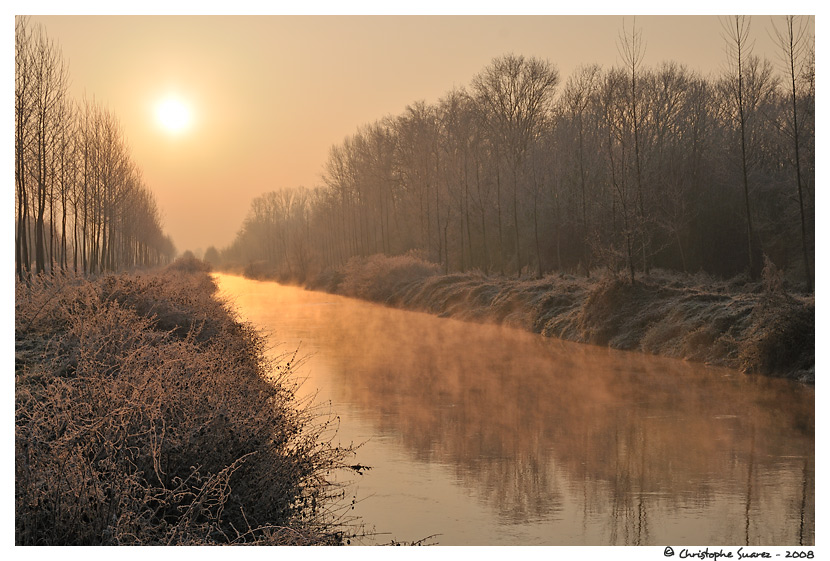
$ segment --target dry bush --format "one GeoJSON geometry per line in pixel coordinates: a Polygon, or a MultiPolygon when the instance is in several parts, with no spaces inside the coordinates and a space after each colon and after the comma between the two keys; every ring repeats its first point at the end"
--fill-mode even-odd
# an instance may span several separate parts
{"type": "Polygon", "coordinates": [[[211,272],[211,265],[205,261],[198,259],[191,252],[186,252],[184,255],[176,259],[167,269],[171,271],[177,271],[186,273],[211,272]]]}
{"type": "Polygon", "coordinates": [[[262,260],[248,263],[242,270],[242,276],[256,280],[265,280],[275,278],[277,275],[277,269],[272,265],[262,260]]]}
{"type": "Polygon", "coordinates": [[[110,275],[91,281],[75,278],[38,280],[29,288],[18,286],[16,299],[15,530],[17,545],[308,543],[338,543],[343,537],[335,504],[343,490],[328,484],[325,473],[337,469],[349,452],[330,445],[331,420],[316,417],[312,410],[296,408],[291,383],[291,359],[276,365],[263,359],[263,341],[250,326],[236,322],[224,306],[211,297],[216,288],[205,272],[191,273],[192,262],[160,273],[140,276],[110,275]]]}
{"type": "Polygon", "coordinates": [[[682,339],[688,333],[689,325],[684,322],[681,314],[675,311],[669,314],[661,320],[650,326],[642,339],[641,346],[643,350],[655,354],[659,354],[677,358],[682,356],[682,339]]]}
{"type": "Polygon", "coordinates": [[[764,264],[762,272],[762,283],[766,294],[784,293],[784,277],[783,272],[779,270],[768,256],[764,255],[764,264]]]}
{"type": "Polygon", "coordinates": [[[471,299],[471,295],[483,278],[477,273],[454,273],[448,275],[434,274],[425,276],[418,282],[409,283],[396,292],[394,300],[389,303],[401,304],[407,307],[432,313],[442,316],[461,315],[467,317],[476,306],[475,302],[471,299]]]}
{"type": "Polygon", "coordinates": [[[601,345],[609,345],[612,339],[625,330],[625,325],[630,318],[638,312],[643,299],[647,294],[646,288],[639,284],[632,284],[613,276],[608,276],[596,284],[588,290],[585,302],[579,315],[579,325],[585,341],[601,345]]]}
{"type": "Polygon", "coordinates": [[[331,269],[319,273],[309,280],[305,285],[306,288],[312,290],[317,290],[332,293],[338,293],[340,285],[342,282],[344,277],[343,272],[339,269],[331,269]]]}
{"type": "Polygon", "coordinates": [[[815,309],[813,303],[800,301],[788,295],[777,292],[768,292],[754,308],[750,317],[751,324],[741,342],[739,351],[740,367],[745,372],[801,378],[811,382],[814,369],[815,343],[815,309]]]}
{"type": "Polygon", "coordinates": [[[377,302],[389,302],[397,297],[407,285],[420,282],[427,278],[440,273],[440,267],[411,254],[389,257],[378,254],[365,258],[352,258],[343,268],[343,279],[339,286],[340,293],[350,296],[377,302]]]}
{"type": "Polygon", "coordinates": [[[554,333],[561,334],[561,328],[580,310],[585,298],[586,287],[584,281],[572,279],[549,280],[544,284],[539,283],[538,292],[532,304],[533,314],[533,331],[537,333],[543,333],[549,336],[554,333]]]}

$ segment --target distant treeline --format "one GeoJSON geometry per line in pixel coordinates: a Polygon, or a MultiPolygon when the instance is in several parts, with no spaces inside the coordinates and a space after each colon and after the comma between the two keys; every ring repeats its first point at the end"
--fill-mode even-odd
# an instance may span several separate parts
{"type": "Polygon", "coordinates": [[[652,68],[641,65],[644,45],[635,26],[622,32],[618,43],[623,62],[619,67],[582,66],[562,84],[557,68],[548,61],[510,54],[495,59],[464,87],[451,90],[436,103],[415,102],[402,113],[362,127],[331,150],[323,172],[324,187],[279,189],[255,199],[234,243],[220,252],[211,247],[204,257],[217,263],[258,269],[263,273],[299,279],[342,264],[352,257],[380,253],[395,255],[415,250],[449,272],[473,269],[515,275],[567,271],[588,274],[602,267],[629,276],[657,268],[731,276],[743,273],[757,279],[766,256],[806,288],[812,287],[815,166],[815,106],[814,37],[806,32],[807,18],[783,18],[769,29],[780,41],[780,66],[751,54],[748,17],[722,19],[727,54],[721,75],[704,77],[674,61],[652,68]]]}
{"type": "Polygon", "coordinates": [[[140,171],[131,159],[126,141],[117,118],[108,110],[94,101],[71,99],[68,94],[69,72],[58,47],[40,26],[32,27],[25,17],[16,17],[15,26],[15,259],[17,277],[23,281],[33,273],[52,272],[56,270],[94,273],[169,262],[176,252],[171,239],[163,233],[159,213],[153,195],[143,182],[140,171]]]}

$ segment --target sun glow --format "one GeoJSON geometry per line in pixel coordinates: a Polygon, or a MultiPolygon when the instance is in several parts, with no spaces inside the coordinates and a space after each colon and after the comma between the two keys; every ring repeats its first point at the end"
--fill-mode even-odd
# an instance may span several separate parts
{"type": "Polygon", "coordinates": [[[175,97],[168,97],[157,103],[155,113],[158,124],[167,132],[173,134],[178,134],[188,129],[192,122],[192,115],[190,107],[180,99],[175,97]]]}

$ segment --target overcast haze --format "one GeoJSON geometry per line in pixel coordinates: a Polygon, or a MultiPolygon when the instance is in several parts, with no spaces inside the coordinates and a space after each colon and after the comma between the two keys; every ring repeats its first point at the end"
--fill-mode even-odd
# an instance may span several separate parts
{"type": "MultiPolygon", "coordinates": [[[[418,99],[432,103],[452,88],[464,86],[495,57],[508,53],[545,58],[558,67],[562,84],[579,64],[597,63],[606,67],[619,63],[617,43],[624,17],[620,16],[52,16],[34,18],[59,45],[68,64],[73,97],[92,96],[114,112],[122,124],[133,156],[162,211],[165,228],[180,251],[224,247],[232,241],[254,197],[279,187],[317,186],[329,149],[363,125],[400,112],[418,99]],[[176,136],[164,131],[152,116],[156,102],[174,92],[192,108],[193,125],[176,136]]],[[[637,16],[646,48],[644,66],[653,66],[669,59],[705,74],[719,74],[726,60],[719,18],[706,16],[637,16]]],[[[751,23],[756,53],[778,63],[769,35],[770,17],[754,16],[751,23]]]]}

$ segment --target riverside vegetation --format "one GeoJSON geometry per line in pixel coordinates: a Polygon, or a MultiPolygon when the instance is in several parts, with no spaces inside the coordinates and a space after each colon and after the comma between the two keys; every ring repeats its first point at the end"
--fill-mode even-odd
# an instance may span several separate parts
{"type": "Polygon", "coordinates": [[[635,282],[611,273],[591,279],[564,274],[549,275],[539,279],[512,279],[475,272],[442,274],[440,267],[411,254],[393,257],[378,255],[350,260],[345,266],[318,275],[307,287],[390,305],[464,320],[496,322],[571,341],[604,345],[617,349],[638,351],[739,369],[747,373],[785,377],[807,383],[815,383],[815,303],[813,294],[801,294],[788,290],[783,276],[768,259],[760,282],[750,282],[741,277],[720,281],[702,273],[691,276],[656,270],[635,282]]]}
{"type": "Polygon", "coordinates": [[[353,452],[331,445],[335,420],[295,401],[292,371],[296,357],[287,355],[275,363],[264,358],[264,341],[251,326],[237,320],[229,307],[215,298],[216,288],[203,263],[191,258],[178,260],[167,268],[139,274],[108,274],[92,278],[73,276],[36,277],[29,286],[17,283],[15,319],[15,539],[17,545],[172,545],[245,544],[300,545],[345,543],[354,522],[345,518],[349,506],[338,506],[346,491],[327,477],[353,452]]]}

